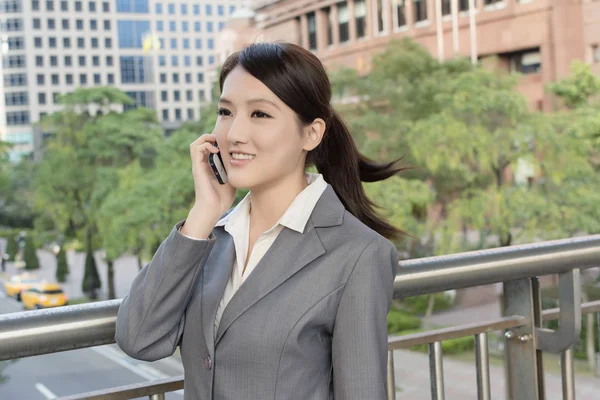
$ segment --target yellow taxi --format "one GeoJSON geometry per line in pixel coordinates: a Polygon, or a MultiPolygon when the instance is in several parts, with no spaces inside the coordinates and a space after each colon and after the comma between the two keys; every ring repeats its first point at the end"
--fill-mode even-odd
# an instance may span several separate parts
{"type": "Polygon", "coordinates": [[[40,283],[40,281],[35,275],[28,273],[24,273],[17,275],[13,276],[10,280],[4,283],[4,287],[5,293],[7,297],[13,297],[20,302],[21,295],[21,291],[29,289],[34,284],[40,283]]]}
{"type": "Polygon", "coordinates": [[[21,300],[25,309],[37,309],[62,306],[66,305],[68,303],[68,299],[61,286],[55,283],[40,283],[34,285],[21,293],[21,300]]]}

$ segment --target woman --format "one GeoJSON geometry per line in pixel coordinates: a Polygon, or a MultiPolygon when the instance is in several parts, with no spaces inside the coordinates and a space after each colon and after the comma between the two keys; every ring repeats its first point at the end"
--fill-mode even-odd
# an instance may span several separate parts
{"type": "Polygon", "coordinates": [[[390,306],[398,257],[395,247],[383,236],[392,237],[400,232],[377,216],[360,183],[382,180],[399,172],[394,163],[377,165],[360,155],[346,126],[331,106],[331,86],[321,62],[310,52],[293,44],[259,43],[229,57],[222,68],[217,122],[213,134],[203,135],[190,145],[196,200],[186,220],[177,224],[149,262],[134,280],[130,294],[122,300],[117,319],[116,340],[121,349],[134,358],[151,361],[172,355],[179,344],[185,370],[185,398],[228,400],[385,399],[387,347],[387,314],[390,306]],[[208,154],[220,152],[228,175],[228,182],[220,185],[207,162],[208,154]],[[249,194],[230,212],[236,188],[250,188],[249,194]],[[305,170],[315,164],[319,174],[307,174],[305,170]]]}

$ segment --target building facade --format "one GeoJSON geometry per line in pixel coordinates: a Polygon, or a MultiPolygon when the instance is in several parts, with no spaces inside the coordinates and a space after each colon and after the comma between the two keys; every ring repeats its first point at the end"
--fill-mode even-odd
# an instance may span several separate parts
{"type": "Polygon", "coordinates": [[[24,156],[29,157],[41,138],[33,125],[45,115],[59,110],[58,97],[77,88],[108,85],[118,87],[135,100],[136,106],[145,106],[155,109],[167,132],[175,128],[183,121],[198,119],[199,104],[210,97],[210,85],[205,75],[208,68],[215,60],[215,37],[235,11],[239,0],[0,0],[0,86],[0,139],[14,143],[10,158],[15,161],[24,156]]]}
{"type": "Polygon", "coordinates": [[[548,111],[554,107],[553,100],[544,89],[545,85],[568,75],[571,63],[578,59],[597,64],[600,56],[600,2],[596,0],[473,0],[474,18],[470,17],[470,0],[255,0],[252,4],[252,16],[243,21],[232,21],[217,39],[217,54],[220,62],[231,51],[257,40],[283,40],[293,42],[313,51],[329,69],[344,66],[354,68],[363,73],[368,73],[373,55],[384,50],[391,40],[406,37],[416,40],[441,60],[460,55],[483,61],[495,59],[501,68],[523,74],[518,87],[526,96],[533,110],[548,111]]]}

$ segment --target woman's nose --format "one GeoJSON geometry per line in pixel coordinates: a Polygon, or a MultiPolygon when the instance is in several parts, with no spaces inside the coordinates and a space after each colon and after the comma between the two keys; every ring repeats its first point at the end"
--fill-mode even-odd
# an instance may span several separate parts
{"type": "Polygon", "coordinates": [[[231,124],[228,131],[227,136],[227,140],[231,143],[243,143],[247,142],[247,124],[239,118],[235,118],[231,124]]]}

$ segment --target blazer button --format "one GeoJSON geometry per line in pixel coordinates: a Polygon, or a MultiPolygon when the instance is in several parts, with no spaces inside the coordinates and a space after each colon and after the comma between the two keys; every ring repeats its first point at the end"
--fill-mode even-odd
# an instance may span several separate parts
{"type": "Polygon", "coordinates": [[[207,369],[210,370],[212,367],[212,360],[210,356],[207,356],[204,360],[204,364],[207,369]]]}

